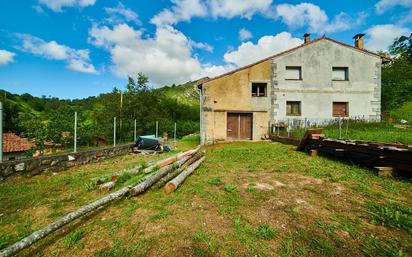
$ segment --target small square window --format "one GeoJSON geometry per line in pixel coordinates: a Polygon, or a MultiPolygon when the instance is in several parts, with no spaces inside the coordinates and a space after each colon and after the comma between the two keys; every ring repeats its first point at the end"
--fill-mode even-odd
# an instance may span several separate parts
{"type": "Polygon", "coordinates": [[[286,66],[286,80],[302,80],[302,70],[300,66],[286,66]]]}
{"type": "Polygon", "coordinates": [[[349,80],[349,76],[348,67],[333,67],[332,70],[332,80],[337,81],[345,81],[349,80]]]}
{"type": "Polygon", "coordinates": [[[255,97],[265,97],[266,95],[267,87],[267,83],[252,83],[252,96],[255,97]]]}
{"type": "Polygon", "coordinates": [[[301,116],[301,102],[299,101],[287,101],[286,106],[286,112],[287,116],[301,116]]]}
{"type": "Polygon", "coordinates": [[[333,102],[333,117],[347,117],[349,114],[348,106],[348,102],[333,102]]]}

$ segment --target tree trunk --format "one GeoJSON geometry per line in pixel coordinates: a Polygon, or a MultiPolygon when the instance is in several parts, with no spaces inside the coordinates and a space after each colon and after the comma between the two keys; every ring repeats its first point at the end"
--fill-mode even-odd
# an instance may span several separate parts
{"type": "Polygon", "coordinates": [[[100,185],[99,189],[102,191],[107,191],[105,192],[112,190],[110,189],[114,188],[115,184],[115,182],[111,181],[112,182],[108,182],[100,185]]]}
{"type": "MultiPolygon", "coordinates": [[[[68,214],[49,225],[41,229],[34,232],[30,235],[15,243],[0,251],[0,257],[11,256],[17,253],[27,247],[31,245],[50,234],[58,229],[80,217],[90,212],[111,202],[123,197],[130,191],[135,195],[143,192],[154,183],[172,169],[174,168],[174,165],[169,165],[162,168],[156,173],[152,175],[147,176],[144,181],[138,184],[133,187],[133,185],[124,187],[123,188],[89,204],[80,208],[77,210],[68,214]]],[[[177,162],[177,165],[180,166],[190,158],[189,156],[183,156],[182,159],[177,162]]]]}
{"type": "Polygon", "coordinates": [[[199,159],[204,156],[204,153],[200,152],[198,152],[186,162],[178,169],[174,171],[171,172],[164,177],[162,178],[151,187],[150,190],[160,189],[161,188],[168,182],[173,179],[177,176],[189,166],[199,159]]]}
{"type": "Polygon", "coordinates": [[[203,157],[197,161],[190,166],[180,174],[172,180],[166,184],[165,188],[165,192],[168,194],[176,190],[179,185],[183,183],[186,178],[194,172],[194,170],[198,168],[203,161],[204,161],[205,157],[203,157]]]}
{"type": "Polygon", "coordinates": [[[141,183],[134,187],[130,189],[130,194],[133,196],[139,195],[145,191],[155,183],[163,177],[177,166],[178,168],[190,158],[190,156],[187,156],[182,159],[178,161],[174,164],[170,164],[160,169],[154,174],[146,177],[146,179],[141,183]]]}

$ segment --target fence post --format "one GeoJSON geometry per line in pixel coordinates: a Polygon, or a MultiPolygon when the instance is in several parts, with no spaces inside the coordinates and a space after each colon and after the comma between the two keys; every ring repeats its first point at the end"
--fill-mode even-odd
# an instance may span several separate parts
{"type": "Polygon", "coordinates": [[[174,144],[176,144],[176,139],[177,125],[175,121],[174,126],[174,144]]]}
{"type": "Polygon", "coordinates": [[[136,142],[136,136],[137,138],[136,132],[137,122],[135,118],[134,123],[134,142],[136,142]]]}
{"type": "Polygon", "coordinates": [[[155,137],[158,138],[158,121],[156,121],[156,130],[155,137]]]}
{"type": "Polygon", "coordinates": [[[114,121],[113,134],[113,145],[115,148],[116,144],[116,117],[114,117],[114,121]]]}
{"type": "Polygon", "coordinates": [[[0,104],[0,164],[3,160],[3,105],[1,101],[0,104]]]}
{"type": "Polygon", "coordinates": [[[77,151],[77,112],[75,112],[74,115],[74,139],[73,137],[74,143],[74,153],[78,152],[77,151]]]}
{"type": "Polygon", "coordinates": [[[342,121],[342,117],[340,117],[339,120],[339,139],[343,138],[342,137],[342,130],[341,132],[342,126],[341,125],[342,121]]]}
{"type": "Polygon", "coordinates": [[[350,139],[348,137],[348,132],[349,122],[350,118],[347,119],[346,130],[346,139],[350,139]]]}

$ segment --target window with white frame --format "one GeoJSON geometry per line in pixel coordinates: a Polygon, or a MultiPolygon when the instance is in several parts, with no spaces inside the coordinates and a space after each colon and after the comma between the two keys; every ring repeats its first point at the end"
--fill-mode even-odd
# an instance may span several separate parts
{"type": "Polygon", "coordinates": [[[333,67],[332,70],[332,80],[337,81],[345,81],[349,80],[349,76],[348,67],[333,67]]]}
{"type": "Polygon", "coordinates": [[[302,80],[302,70],[300,66],[286,66],[286,80],[302,80]]]}
{"type": "Polygon", "coordinates": [[[252,97],[265,97],[266,95],[267,87],[267,83],[259,83],[253,82],[252,85],[252,97]]]}

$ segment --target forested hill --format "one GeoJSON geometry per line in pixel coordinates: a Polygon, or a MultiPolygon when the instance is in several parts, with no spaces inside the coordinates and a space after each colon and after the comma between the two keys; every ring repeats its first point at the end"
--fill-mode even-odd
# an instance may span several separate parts
{"type": "Polygon", "coordinates": [[[29,94],[18,95],[0,89],[0,99],[4,106],[4,132],[12,131],[18,134],[24,134],[37,140],[40,145],[45,141],[52,141],[58,143],[71,143],[71,137],[64,139],[60,136],[62,131],[73,131],[74,112],[78,112],[78,131],[80,144],[91,145],[95,137],[100,137],[111,140],[113,133],[113,118],[117,117],[117,137],[119,141],[129,141],[133,138],[134,120],[137,120],[137,134],[154,134],[156,121],[159,121],[159,133],[166,132],[172,133],[175,121],[178,128],[178,136],[194,133],[199,130],[199,100],[195,82],[190,82],[180,85],[174,85],[156,89],[152,89],[147,86],[147,79],[143,75],[135,80],[130,78],[125,90],[112,89],[114,91],[83,99],[69,100],[60,99],[53,97],[35,97],[29,94]]]}

